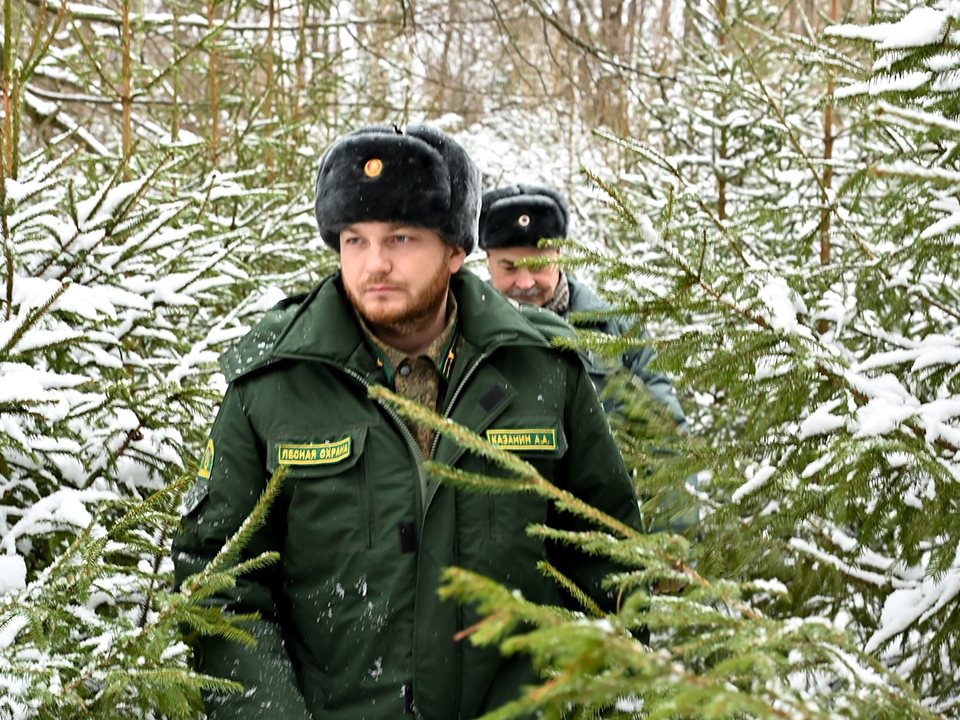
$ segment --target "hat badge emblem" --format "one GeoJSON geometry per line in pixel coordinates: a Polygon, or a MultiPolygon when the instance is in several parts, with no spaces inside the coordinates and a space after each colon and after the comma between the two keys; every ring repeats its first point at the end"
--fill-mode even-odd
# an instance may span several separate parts
{"type": "Polygon", "coordinates": [[[381,173],[383,166],[382,161],[378,158],[373,158],[368,160],[364,166],[364,174],[368,177],[376,177],[381,173]]]}
{"type": "Polygon", "coordinates": [[[528,214],[524,214],[519,216],[518,220],[518,224],[523,227],[529,226],[531,220],[528,214]]]}

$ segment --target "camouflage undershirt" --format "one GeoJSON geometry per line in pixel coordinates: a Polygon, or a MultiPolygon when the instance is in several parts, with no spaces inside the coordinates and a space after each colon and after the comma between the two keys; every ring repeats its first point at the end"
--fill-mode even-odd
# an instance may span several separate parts
{"type": "MultiPolygon", "coordinates": [[[[456,328],[457,320],[457,303],[452,293],[448,295],[447,312],[447,321],[443,331],[429,346],[424,353],[416,357],[410,357],[401,351],[385,343],[374,334],[358,313],[357,318],[385,370],[388,381],[399,395],[437,411],[442,411],[447,382],[453,367],[455,356],[460,344],[460,335],[456,328]]],[[[407,421],[425,457],[429,457],[435,433],[432,429],[407,421]]]]}
{"type": "Polygon", "coordinates": [[[566,274],[561,270],[558,282],[553,295],[544,305],[543,307],[556,313],[562,316],[568,309],[570,297],[569,285],[566,274]]]}

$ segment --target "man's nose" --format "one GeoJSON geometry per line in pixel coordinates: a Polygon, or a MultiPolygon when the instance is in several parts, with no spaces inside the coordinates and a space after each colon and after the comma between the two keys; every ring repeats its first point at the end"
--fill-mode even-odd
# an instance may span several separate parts
{"type": "Polygon", "coordinates": [[[515,283],[516,287],[523,290],[527,290],[532,288],[536,285],[534,276],[529,269],[523,268],[519,268],[515,283]]]}
{"type": "Polygon", "coordinates": [[[390,271],[390,263],[386,251],[380,243],[371,243],[371,245],[366,259],[365,268],[368,273],[372,275],[381,275],[390,271]]]}

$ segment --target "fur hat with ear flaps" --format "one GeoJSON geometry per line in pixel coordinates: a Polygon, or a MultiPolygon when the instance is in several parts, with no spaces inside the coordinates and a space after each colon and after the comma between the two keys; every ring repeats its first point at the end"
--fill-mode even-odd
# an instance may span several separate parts
{"type": "Polygon", "coordinates": [[[566,200],[556,191],[548,187],[523,184],[517,184],[483,193],[478,243],[483,250],[520,246],[536,247],[541,238],[566,238],[569,221],[569,210],[566,200]]]}
{"type": "Polygon", "coordinates": [[[480,173],[463,148],[447,135],[425,124],[410,124],[403,132],[395,126],[371,126],[348,133],[334,142],[322,155],[316,180],[315,213],[321,237],[328,246],[340,252],[340,231],[350,224],[367,221],[394,222],[434,230],[447,244],[464,248],[469,256],[476,245],[480,204],[480,173]]]}

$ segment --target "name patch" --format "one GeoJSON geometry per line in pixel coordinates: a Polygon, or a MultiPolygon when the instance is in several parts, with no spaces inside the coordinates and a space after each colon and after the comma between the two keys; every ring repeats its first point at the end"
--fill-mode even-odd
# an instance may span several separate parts
{"type": "Polygon", "coordinates": [[[351,456],[352,438],[349,436],[337,441],[322,443],[296,444],[279,443],[278,448],[278,463],[282,465],[318,465],[338,463],[351,456]]]}
{"type": "Polygon", "coordinates": [[[551,451],[557,449],[556,431],[552,429],[488,429],[485,434],[488,441],[503,449],[523,451],[551,451]]]}

